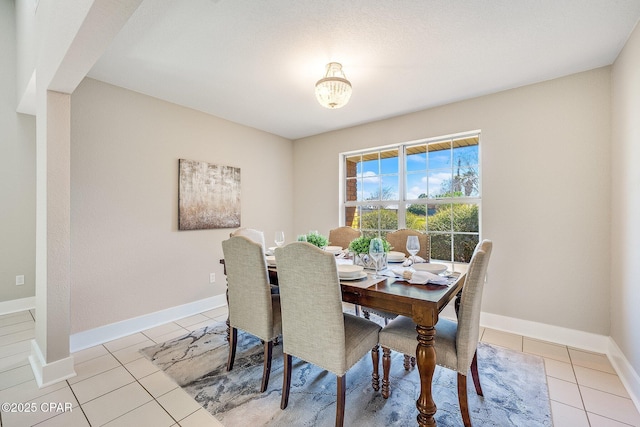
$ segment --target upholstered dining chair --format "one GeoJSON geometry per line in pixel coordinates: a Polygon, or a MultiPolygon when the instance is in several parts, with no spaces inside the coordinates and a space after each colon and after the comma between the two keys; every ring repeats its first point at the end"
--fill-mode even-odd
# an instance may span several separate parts
{"type": "Polygon", "coordinates": [[[222,242],[227,277],[228,293],[229,324],[230,328],[227,371],[232,370],[236,353],[238,329],[256,336],[264,342],[264,351],[263,374],[260,391],[264,392],[267,388],[270,374],[273,344],[275,339],[282,333],[282,327],[280,309],[280,297],[276,294],[271,294],[265,257],[261,245],[243,236],[235,236],[222,242]]]}
{"type": "Polygon", "coordinates": [[[255,242],[261,244],[263,252],[266,251],[265,240],[263,231],[255,229],[242,227],[237,229],[230,233],[230,237],[238,236],[242,236],[246,237],[255,242]]]}
{"type": "MultiPolygon", "coordinates": [[[[482,295],[487,267],[492,249],[492,241],[484,240],[478,244],[470,262],[462,292],[460,304],[457,312],[458,322],[441,318],[436,325],[436,337],[434,341],[434,345],[436,352],[436,364],[457,371],[458,396],[461,414],[465,427],[472,427],[468,409],[466,382],[467,376],[470,369],[477,394],[483,396],[477,367],[477,346],[479,338],[479,323],[482,295]]],[[[404,353],[415,355],[416,347],[416,325],[409,317],[399,316],[381,330],[379,336],[379,343],[383,350],[383,371],[382,392],[383,398],[388,398],[390,391],[389,377],[390,363],[390,349],[404,353]]],[[[377,363],[378,357],[372,353],[373,362],[377,363]]]]}
{"type": "MultiPolygon", "coordinates": [[[[246,237],[252,241],[261,245],[263,252],[266,252],[266,248],[264,235],[263,231],[255,229],[242,227],[244,228],[239,228],[234,231],[230,233],[230,237],[238,236],[242,236],[246,237]]],[[[272,284],[270,287],[272,294],[278,294],[279,290],[278,286],[272,284]]],[[[276,338],[276,343],[278,341],[276,338]]]]}
{"type": "Polygon", "coordinates": [[[294,242],[275,250],[279,279],[281,300],[284,364],[283,388],[280,408],[285,409],[288,404],[292,372],[292,355],[335,374],[337,378],[336,426],[343,426],[344,420],[346,381],[346,372],[377,344],[380,326],[366,319],[343,313],[341,291],[334,255],[305,242],[294,242]]]}
{"type": "Polygon", "coordinates": [[[361,231],[348,226],[342,226],[330,230],[328,239],[330,245],[340,246],[344,249],[347,249],[350,243],[355,239],[361,236],[361,231]]]}
{"type": "Polygon", "coordinates": [[[420,244],[420,249],[417,255],[423,258],[426,262],[430,262],[430,239],[428,234],[411,229],[400,229],[396,231],[387,233],[386,238],[393,250],[400,252],[404,252],[406,256],[410,256],[410,255],[406,248],[407,238],[409,236],[417,236],[420,244]]]}

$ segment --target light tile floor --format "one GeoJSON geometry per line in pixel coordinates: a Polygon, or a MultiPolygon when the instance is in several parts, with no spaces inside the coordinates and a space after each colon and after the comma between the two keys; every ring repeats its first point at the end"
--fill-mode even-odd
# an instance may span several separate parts
{"type": "MultiPolygon", "coordinates": [[[[36,411],[19,413],[0,411],[0,427],[24,427],[28,426],[51,427],[109,426],[197,427],[222,426],[217,420],[138,352],[142,348],[176,337],[214,322],[227,320],[226,306],[121,338],[74,354],[76,377],[42,389],[38,389],[27,359],[30,351],[30,340],[34,338],[34,313],[28,311],[0,316],[0,402],[19,403],[36,411]],[[71,410],[53,404],[68,404],[71,410]]],[[[613,427],[640,426],[640,415],[605,355],[598,354],[495,330],[483,328],[480,333],[482,341],[515,350],[538,355],[544,358],[553,418],[555,427],[613,427]]]]}

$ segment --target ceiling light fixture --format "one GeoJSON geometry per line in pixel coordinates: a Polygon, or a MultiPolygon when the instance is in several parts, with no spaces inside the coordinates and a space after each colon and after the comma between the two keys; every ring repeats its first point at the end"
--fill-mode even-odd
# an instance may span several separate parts
{"type": "Polygon", "coordinates": [[[323,106],[330,109],[340,108],[347,104],[350,98],[352,91],[351,83],[347,80],[343,71],[341,63],[332,62],[327,64],[325,76],[316,83],[315,91],[318,102],[323,106]]]}

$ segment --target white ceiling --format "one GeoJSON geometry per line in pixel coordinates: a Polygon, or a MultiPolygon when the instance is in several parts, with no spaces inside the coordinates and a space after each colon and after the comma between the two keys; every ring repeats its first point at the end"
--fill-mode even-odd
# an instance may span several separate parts
{"type": "Polygon", "coordinates": [[[640,0],[230,0],[145,0],[89,74],[90,77],[292,139],[313,135],[554,78],[611,64],[618,55],[640,16],[640,0]],[[314,85],[323,75],[326,63],[340,62],[354,89],[349,105],[337,110],[324,109],[315,99],[314,85]]]}

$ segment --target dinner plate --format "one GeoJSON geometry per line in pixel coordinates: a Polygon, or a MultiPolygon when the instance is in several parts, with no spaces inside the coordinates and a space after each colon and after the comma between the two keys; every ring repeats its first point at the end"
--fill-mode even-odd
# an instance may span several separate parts
{"type": "Polygon", "coordinates": [[[350,278],[359,277],[363,272],[363,267],[358,265],[346,264],[341,264],[337,266],[338,274],[340,278],[350,278]]]}
{"type": "Polygon", "coordinates": [[[334,254],[335,255],[336,255],[342,252],[342,247],[338,246],[327,246],[323,249],[326,251],[334,254]]]}
{"type": "Polygon", "coordinates": [[[433,263],[415,263],[410,266],[417,271],[426,271],[435,274],[439,274],[444,272],[447,270],[447,266],[443,264],[433,263]]]}
{"type": "Polygon", "coordinates": [[[405,255],[403,252],[393,251],[391,251],[387,253],[387,261],[390,262],[402,262],[406,260],[405,255]]]}
{"type": "Polygon", "coordinates": [[[358,280],[367,277],[367,273],[365,272],[361,272],[360,275],[353,277],[347,277],[339,276],[340,281],[341,280],[349,281],[358,280]]]}
{"type": "Polygon", "coordinates": [[[275,266],[276,264],[276,260],[275,256],[266,256],[265,259],[266,257],[267,264],[271,266],[275,266]]]}

